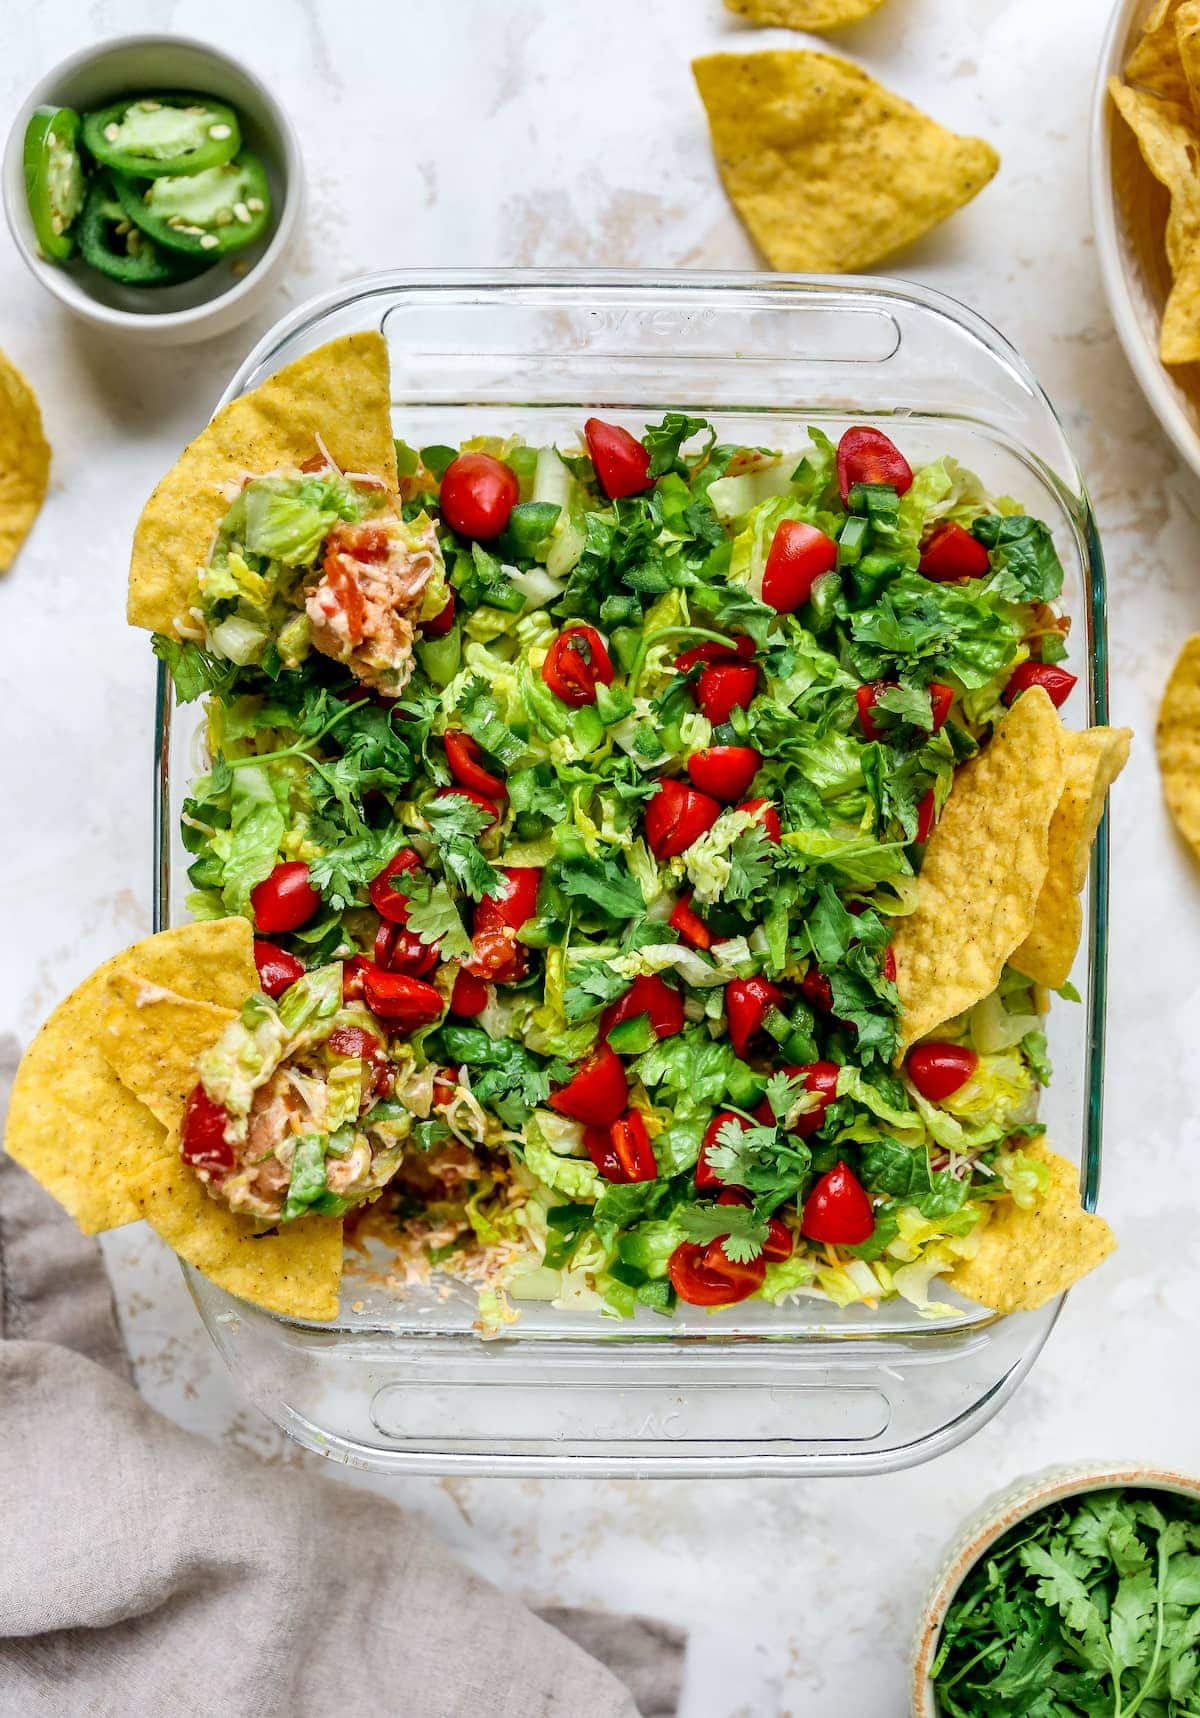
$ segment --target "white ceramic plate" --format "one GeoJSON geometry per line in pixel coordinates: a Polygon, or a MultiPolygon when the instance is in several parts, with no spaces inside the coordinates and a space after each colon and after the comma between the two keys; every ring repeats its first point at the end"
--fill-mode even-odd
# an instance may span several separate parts
{"type": "Polygon", "coordinates": [[[1120,74],[1130,48],[1154,0],[1117,0],[1105,39],[1094,91],[1090,151],[1091,198],[1098,260],[1106,296],[1124,352],[1159,422],[1189,466],[1200,476],[1200,365],[1167,369],[1158,357],[1159,325],[1171,282],[1161,238],[1170,200],[1141,160],[1135,139],[1107,96],[1109,76],[1120,74]]]}

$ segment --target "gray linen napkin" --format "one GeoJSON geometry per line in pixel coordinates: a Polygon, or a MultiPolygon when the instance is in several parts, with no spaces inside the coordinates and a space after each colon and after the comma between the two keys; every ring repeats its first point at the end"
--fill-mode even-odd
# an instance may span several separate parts
{"type": "MultiPolygon", "coordinates": [[[[557,1609],[541,1619],[456,1563],[421,1526],[386,1501],[305,1471],[266,1468],[250,1456],[185,1432],[144,1404],[133,1389],[99,1251],[20,1168],[0,1152],[0,1714],[166,1718],[307,1718],[352,1709],[359,1718],[668,1718],[677,1711],[684,1646],[682,1633],[652,1621],[557,1609]]],[[[0,1114],[16,1059],[15,1040],[0,1040],[0,1114]]]]}

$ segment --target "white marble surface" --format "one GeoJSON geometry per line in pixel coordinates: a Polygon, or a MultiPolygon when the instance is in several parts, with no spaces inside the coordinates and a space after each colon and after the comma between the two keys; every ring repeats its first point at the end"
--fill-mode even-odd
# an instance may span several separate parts
{"type": "MultiPolygon", "coordinates": [[[[1195,1334],[1200,1277],[1196,1246],[1200,880],[1162,810],[1151,743],[1157,698],[1177,641],[1200,626],[1200,488],[1179,466],[1133,385],[1101,297],[1087,212],[1086,121],[1105,0],[895,0],[841,39],[847,52],[948,123],[987,135],[1005,158],[1001,176],[973,207],[896,261],[895,270],[968,300],[1016,340],[1062,410],[1094,491],[1109,560],[1114,716],[1139,730],[1133,765],[1115,795],[1111,1042],[1104,1208],[1121,1233],[1121,1253],[1073,1296],[1035,1371],[1013,1402],[967,1447],[906,1475],[850,1482],[571,1483],[413,1480],[379,1487],[425,1517],[477,1568],[532,1600],[644,1608],[692,1629],[685,1718],[827,1713],[893,1718],[904,1708],[904,1659],[921,1588],[955,1523],[995,1486],[1050,1461],[1116,1451],[1200,1469],[1195,1334]]],[[[687,63],[700,50],[791,40],[746,32],[713,0],[342,0],[6,0],[0,12],[0,122],[39,74],[75,44],[141,28],[187,31],[250,54],[299,122],[311,172],[312,204],[289,284],[256,324],[206,347],[136,357],[76,326],[25,272],[5,234],[0,240],[0,342],[37,385],[56,454],[50,498],[25,555],[0,587],[3,782],[0,852],[0,1027],[26,1038],[46,1009],[101,958],[149,928],[152,668],[146,640],[121,622],[127,543],[140,502],[209,409],[248,344],[294,302],[363,270],[386,265],[623,264],[749,267],[755,258],[719,188],[687,63]]],[[[138,1229],[108,1243],[122,1314],[146,1395],[181,1422],[284,1463],[303,1459],[232,1395],[168,1255],[138,1229]]]]}

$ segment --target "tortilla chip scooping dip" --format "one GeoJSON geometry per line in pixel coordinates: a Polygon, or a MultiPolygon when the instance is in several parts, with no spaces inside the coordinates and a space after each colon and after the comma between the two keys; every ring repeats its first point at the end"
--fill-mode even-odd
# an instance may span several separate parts
{"type": "Polygon", "coordinates": [[[1128,759],[1132,731],[1099,727],[1081,732],[1065,732],[1066,777],[1063,792],[1050,824],[1048,869],[1029,934],[1010,957],[1012,966],[1039,984],[1055,991],[1067,982],[1082,933],[1082,910],[1079,897],[1086,881],[1092,846],[1103,812],[1107,792],[1128,759]]]}
{"type": "Polygon", "coordinates": [[[40,410],[32,390],[20,372],[0,352],[0,573],[9,570],[44,501],[49,477],[50,449],[44,435],[40,410]]]}
{"type": "Polygon", "coordinates": [[[1163,696],[1156,734],[1157,751],[1165,798],[1174,823],[1195,852],[1200,857],[1200,634],[1195,634],[1186,641],[1173,669],[1163,696]]]}
{"type": "MultiPolygon", "coordinates": [[[[342,1256],[340,1213],[360,1190],[375,1189],[376,1156],[352,1135],[346,1159],[329,1169],[284,1125],[273,1142],[304,1163],[308,1193],[256,1191],[254,1181],[288,1180],[278,1157],[267,1152],[264,1110],[289,1125],[296,1110],[282,1096],[288,1058],[335,1035],[341,1012],[340,966],[306,977],[279,1008],[259,992],[250,921],[234,918],[196,923],[146,939],[108,961],[56,1009],[24,1056],[16,1078],[4,1145],[91,1232],[146,1217],[180,1254],[227,1291],[279,1313],[316,1320],[335,1317],[342,1256]],[[324,1197],[340,1169],[347,1199],[324,1197]],[[221,1082],[228,1108],[209,1097],[205,1081],[221,1082]],[[279,1070],[267,1102],[255,1102],[258,1091],[279,1070]]],[[[330,1055],[347,1118],[375,1077],[357,1051],[361,1036],[330,1055]]],[[[311,1092],[318,1074],[306,1067],[311,1092]]]]}
{"type": "Polygon", "coordinates": [[[1025,1147],[1025,1155],[1043,1165],[1048,1181],[1036,1203],[1028,1208],[1011,1199],[996,1206],[981,1233],[975,1255],[956,1266],[946,1280],[959,1294],[1002,1313],[1036,1310],[1100,1264],[1117,1246],[1109,1225],[1099,1216],[1085,1212],[1080,1205],[1078,1170],[1038,1139],[1025,1147]]]}
{"type": "Polygon", "coordinates": [[[813,50],[710,55],[693,61],[693,71],[708,115],[718,167],[729,195],[752,236],[775,269],[802,272],[851,272],[864,269],[919,237],[971,200],[998,170],[999,157],[987,142],[951,133],[845,60],[813,50]]]}
{"type": "Polygon", "coordinates": [[[842,27],[861,20],[883,5],[883,0],[724,0],[728,9],[759,25],[782,27],[818,33],[842,27]]]}
{"type": "Polygon", "coordinates": [[[1065,741],[1057,712],[1043,688],[1033,687],[1017,698],[986,750],[959,770],[942,816],[930,838],[918,883],[918,905],[900,924],[893,943],[902,1008],[901,1050],[992,992],[1006,962],[1032,929],[1049,864],[1051,822],[1062,794],[1065,777],[1065,741]]]}
{"type": "Polygon", "coordinates": [[[176,637],[196,634],[188,615],[198,575],[232,499],[245,477],[305,464],[319,446],[346,473],[368,473],[394,490],[397,480],[386,342],[378,332],[363,332],[336,339],[279,370],[257,388],[222,407],[163,478],[143,510],[135,534],[129,575],[128,617],[131,624],[176,637]]]}

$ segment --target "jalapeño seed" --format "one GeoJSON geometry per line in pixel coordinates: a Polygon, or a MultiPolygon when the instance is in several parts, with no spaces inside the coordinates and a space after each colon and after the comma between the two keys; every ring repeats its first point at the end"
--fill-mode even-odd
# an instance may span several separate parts
{"type": "Polygon", "coordinates": [[[219,123],[209,127],[209,134],[212,139],[218,141],[223,141],[227,139],[232,135],[231,128],[228,124],[223,123],[219,123]]]}
{"type": "Polygon", "coordinates": [[[234,205],[234,214],[239,223],[248,224],[251,219],[250,212],[245,202],[239,202],[234,205]]]}
{"type": "Polygon", "coordinates": [[[112,142],[116,142],[120,135],[120,128],[115,122],[111,122],[105,127],[104,134],[107,141],[112,142]]]}
{"type": "Polygon", "coordinates": [[[199,239],[201,249],[210,249],[217,248],[220,242],[219,238],[214,234],[210,233],[206,233],[199,239]]]}
{"type": "Polygon", "coordinates": [[[258,213],[262,212],[265,206],[263,199],[256,197],[251,197],[246,200],[246,208],[253,213],[258,213]]]}

